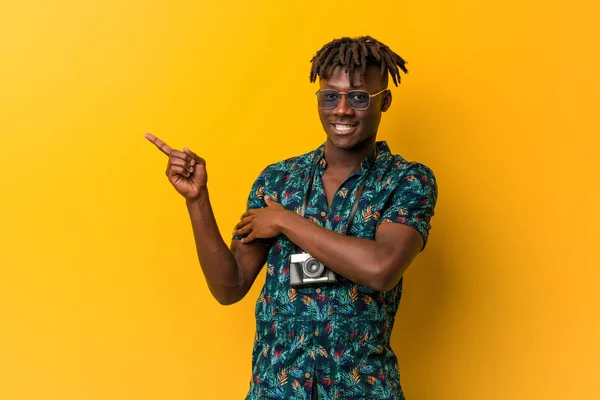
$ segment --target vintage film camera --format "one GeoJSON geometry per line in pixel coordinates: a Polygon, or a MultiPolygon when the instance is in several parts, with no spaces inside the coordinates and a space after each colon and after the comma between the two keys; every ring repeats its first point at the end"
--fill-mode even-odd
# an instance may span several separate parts
{"type": "Polygon", "coordinates": [[[319,261],[306,252],[304,252],[297,254],[292,254],[290,260],[290,286],[307,286],[317,284],[334,284],[338,282],[335,273],[327,268],[319,261]]]}

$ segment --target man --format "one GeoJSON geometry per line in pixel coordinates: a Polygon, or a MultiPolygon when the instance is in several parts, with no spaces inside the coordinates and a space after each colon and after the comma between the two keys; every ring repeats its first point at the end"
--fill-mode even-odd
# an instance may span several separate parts
{"type": "Polygon", "coordinates": [[[393,96],[387,86],[389,73],[396,87],[400,81],[400,70],[407,72],[404,60],[385,45],[370,37],[336,39],[325,45],[312,59],[311,82],[320,81],[317,96],[318,112],[327,137],[326,143],[309,153],[268,166],[253,184],[247,209],[234,229],[230,248],[222,241],[209,201],[205,161],[190,150],[176,151],[149,133],[146,137],[169,156],[167,175],[177,191],[185,197],[193,228],[199,260],[212,294],[221,304],[232,304],[244,298],[265,262],[267,266],[266,280],[256,306],[256,333],[252,359],[253,374],[247,399],[405,399],[400,384],[396,357],[390,346],[390,337],[401,295],[402,275],[413,259],[425,247],[437,197],[437,188],[433,172],[422,164],[406,162],[401,156],[391,154],[386,143],[375,141],[381,114],[390,108],[393,96]],[[313,258],[318,262],[304,263],[313,258]]]}

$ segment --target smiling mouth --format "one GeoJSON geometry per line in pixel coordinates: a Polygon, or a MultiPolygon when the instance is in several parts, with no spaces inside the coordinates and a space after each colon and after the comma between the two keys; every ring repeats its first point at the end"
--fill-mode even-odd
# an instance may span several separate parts
{"type": "Polygon", "coordinates": [[[354,130],[359,123],[358,122],[354,124],[344,124],[332,123],[332,124],[336,131],[340,132],[341,133],[349,133],[349,132],[354,130]]]}

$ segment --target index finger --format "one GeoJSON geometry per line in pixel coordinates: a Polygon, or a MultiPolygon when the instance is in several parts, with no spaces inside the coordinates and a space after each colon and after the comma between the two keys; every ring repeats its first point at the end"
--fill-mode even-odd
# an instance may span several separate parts
{"type": "Polygon", "coordinates": [[[147,132],[144,136],[151,142],[162,152],[168,156],[170,156],[171,152],[172,152],[172,148],[166,144],[166,143],[155,136],[147,132]]]}
{"type": "Polygon", "coordinates": [[[241,220],[254,214],[254,209],[251,209],[247,211],[240,217],[240,221],[241,220]]]}

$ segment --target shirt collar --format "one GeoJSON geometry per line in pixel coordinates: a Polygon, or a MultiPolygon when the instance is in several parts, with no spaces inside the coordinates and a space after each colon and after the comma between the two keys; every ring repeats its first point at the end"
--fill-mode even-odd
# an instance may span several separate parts
{"type": "MultiPolygon", "coordinates": [[[[377,141],[376,144],[375,152],[372,154],[364,158],[361,162],[361,171],[368,171],[372,163],[372,162],[376,162],[381,159],[386,159],[390,152],[389,146],[386,141],[377,141]]],[[[313,163],[317,163],[322,169],[326,169],[327,163],[324,157],[324,154],[326,143],[322,143],[313,153],[311,159],[313,163]]]]}

